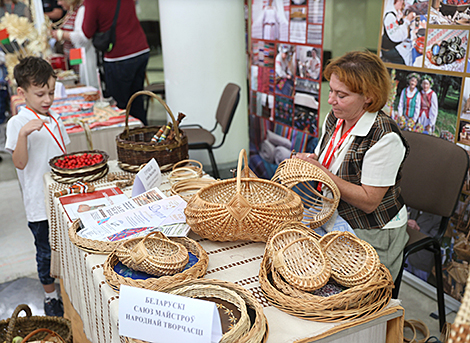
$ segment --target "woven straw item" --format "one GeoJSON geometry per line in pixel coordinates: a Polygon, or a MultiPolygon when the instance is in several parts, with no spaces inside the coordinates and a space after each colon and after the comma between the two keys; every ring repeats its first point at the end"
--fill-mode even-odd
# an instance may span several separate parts
{"type": "Polygon", "coordinates": [[[82,250],[92,253],[97,254],[108,254],[116,248],[120,242],[118,241],[112,242],[108,242],[88,239],[80,236],[77,233],[80,228],[80,220],[78,219],[73,222],[68,231],[70,240],[73,244],[82,250]]]}
{"type": "MultiPolygon", "coordinates": [[[[41,316],[32,316],[32,312],[28,305],[22,304],[17,306],[12,315],[11,318],[5,319],[0,321],[0,341],[10,343],[14,337],[19,336],[24,337],[39,328],[44,328],[55,332],[67,343],[72,343],[72,326],[70,320],[61,317],[41,316]],[[17,317],[23,310],[27,315],[23,317],[17,317]]],[[[40,340],[49,334],[43,330],[34,334],[31,338],[33,340],[40,340]]]]}
{"type": "Polygon", "coordinates": [[[148,91],[139,91],[132,95],[127,105],[126,110],[125,130],[116,137],[117,152],[120,167],[126,171],[137,172],[138,167],[154,158],[163,171],[163,166],[171,166],[175,163],[188,158],[188,139],[185,133],[179,129],[174,116],[170,109],[163,100],[152,92],[148,91]],[[129,113],[133,100],[139,95],[146,95],[157,99],[164,107],[172,119],[175,136],[174,140],[167,140],[157,143],[151,142],[151,138],[156,134],[160,127],[154,126],[148,126],[140,128],[129,129],[128,122],[129,113]]]}
{"type": "Polygon", "coordinates": [[[322,287],[327,283],[330,277],[331,269],[330,262],[326,259],[324,254],[316,239],[309,235],[292,240],[292,236],[300,231],[294,228],[292,233],[287,230],[281,231],[270,238],[269,245],[279,247],[278,249],[274,248],[273,255],[273,270],[278,271],[288,283],[301,290],[308,291],[312,291],[322,287]]]}
{"type": "Polygon", "coordinates": [[[249,168],[244,169],[245,177],[241,178],[243,159],[248,166],[246,152],[243,148],[239,156],[237,171],[237,178],[218,181],[199,190],[189,201],[185,210],[186,219],[192,230],[202,237],[215,241],[234,241],[239,240],[266,241],[273,228],[286,221],[298,220],[302,219],[303,207],[300,197],[289,189],[272,181],[249,177],[249,168]]]}
{"type": "Polygon", "coordinates": [[[324,322],[336,322],[346,320],[351,320],[375,313],[384,308],[390,302],[393,285],[393,280],[387,268],[381,264],[377,273],[370,281],[362,285],[353,287],[345,290],[337,294],[326,297],[318,296],[305,292],[305,294],[309,294],[309,298],[302,298],[283,293],[273,281],[272,272],[272,265],[269,258],[265,255],[260,267],[259,280],[261,288],[266,298],[272,305],[289,314],[309,320],[324,322]]]}
{"type": "Polygon", "coordinates": [[[170,191],[172,195],[178,195],[182,198],[187,202],[202,188],[208,185],[213,184],[217,180],[206,178],[198,178],[194,179],[190,179],[182,180],[172,184],[170,191]]]}
{"type": "Polygon", "coordinates": [[[339,232],[325,245],[320,241],[326,256],[329,260],[331,264],[331,275],[334,280],[345,287],[352,287],[363,284],[370,280],[377,271],[380,263],[379,258],[374,248],[368,243],[360,239],[348,232],[339,232]]]}
{"type": "Polygon", "coordinates": [[[201,178],[203,175],[203,166],[201,162],[194,160],[183,160],[174,164],[172,170],[169,175],[168,178],[171,184],[172,184],[181,180],[189,179],[194,178],[201,178]]]}
{"type": "Polygon", "coordinates": [[[186,280],[199,278],[204,276],[206,272],[209,260],[208,256],[206,252],[198,242],[186,237],[171,237],[170,240],[181,244],[190,252],[198,258],[198,262],[189,268],[178,273],[177,274],[145,279],[133,279],[129,277],[124,277],[115,272],[114,268],[119,261],[117,256],[114,251],[108,256],[103,266],[103,273],[108,284],[114,291],[119,292],[120,285],[125,285],[159,291],[165,288],[182,282],[186,280]]]}
{"type": "Polygon", "coordinates": [[[130,239],[125,241],[116,248],[115,253],[120,261],[129,268],[157,276],[168,275],[172,275],[181,271],[186,265],[189,259],[188,252],[185,246],[179,243],[173,241],[168,238],[161,232],[151,232],[143,238],[141,237],[130,239]]]}
{"type": "Polygon", "coordinates": [[[316,228],[326,223],[331,217],[339,204],[340,198],[340,192],[337,186],[326,173],[314,165],[306,161],[296,158],[292,158],[284,160],[280,163],[274,175],[271,180],[280,183],[296,192],[301,198],[305,209],[303,222],[310,224],[311,228],[316,228]],[[327,188],[333,197],[329,198],[316,190],[317,182],[321,182],[323,186],[327,188]]]}
{"type": "Polygon", "coordinates": [[[449,336],[448,343],[461,343],[470,341],[470,275],[466,282],[466,286],[462,302],[455,318],[454,322],[451,326],[449,336]]]}
{"type": "Polygon", "coordinates": [[[52,158],[49,162],[52,171],[51,176],[55,181],[62,183],[74,183],[78,181],[91,182],[99,179],[105,176],[109,170],[107,162],[109,157],[107,153],[103,151],[97,150],[90,150],[86,151],[82,151],[58,156],[52,158]],[[99,154],[103,156],[103,160],[101,162],[91,166],[85,166],[80,168],[70,169],[61,168],[55,165],[58,159],[62,159],[66,156],[75,155],[82,155],[86,153],[95,155],[99,154]]]}

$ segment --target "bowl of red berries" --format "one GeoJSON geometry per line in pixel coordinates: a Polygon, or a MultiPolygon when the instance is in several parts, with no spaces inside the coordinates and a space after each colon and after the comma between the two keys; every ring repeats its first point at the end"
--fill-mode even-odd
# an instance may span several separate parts
{"type": "Polygon", "coordinates": [[[67,183],[73,183],[79,181],[89,182],[94,181],[106,175],[108,168],[107,162],[109,157],[106,152],[98,150],[89,150],[66,154],[54,157],[49,162],[52,172],[52,178],[58,182],[67,183]]]}

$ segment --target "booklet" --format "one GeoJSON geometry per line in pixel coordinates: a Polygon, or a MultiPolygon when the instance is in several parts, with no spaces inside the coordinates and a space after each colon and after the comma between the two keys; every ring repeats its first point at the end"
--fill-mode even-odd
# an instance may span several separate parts
{"type": "Polygon", "coordinates": [[[128,197],[117,187],[112,187],[110,188],[97,190],[91,193],[73,194],[59,197],[59,200],[63,207],[70,221],[73,221],[85,213],[109,206],[115,206],[128,200],[128,197]]]}

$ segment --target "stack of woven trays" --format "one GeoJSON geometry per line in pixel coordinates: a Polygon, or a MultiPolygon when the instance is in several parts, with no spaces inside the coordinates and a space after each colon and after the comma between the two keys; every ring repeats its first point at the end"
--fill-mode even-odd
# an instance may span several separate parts
{"type": "Polygon", "coordinates": [[[88,150],[86,151],[81,151],[73,153],[60,155],[52,158],[49,162],[52,171],[51,176],[55,181],[62,183],[74,183],[78,181],[87,182],[95,181],[103,177],[107,174],[109,169],[107,164],[109,156],[106,152],[98,150],[88,150]],[[57,166],[56,163],[59,160],[64,160],[64,159],[74,155],[79,157],[84,155],[89,156],[102,156],[102,160],[98,163],[87,165],[77,168],[70,169],[57,166]]]}
{"type": "Polygon", "coordinates": [[[290,222],[278,227],[269,238],[259,272],[259,282],[268,301],[280,309],[290,314],[310,320],[326,322],[333,322],[354,319],[375,313],[383,308],[390,302],[393,285],[393,281],[387,268],[381,264],[375,249],[366,242],[347,232],[335,231],[321,237],[299,222],[290,222]],[[329,296],[323,295],[331,291],[329,296]]]}
{"type": "MultiPolygon", "coordinates": [[[[216,303],[221,319],[223,336],[220,343],[263,343],[267,341],[268,335],[268,324],[261,305],[257,299],[248,291],[242,287],[234,283],[215,279],[195,279],[176,284],[170,284],[160,291],[168,293],[211,301],[216,303]]],[[[138,343],[145,342],[137,339],[127,338],[127,342],[138,343]]]]}
{"type": "Polygon", "coordinates": [[[204,276],[208,266],[208,255],[198,243],[188,237],[175,237],[169,238],[160,232],[152,232],[146,236],[130,239],[119,244],[114,251],[110,253],[103,266],[104,275],[108,284],[114,291],[118,292],[121,285],[125,285],[159,291],[166,286],[187,280],[204,276]],[[119,263],[125,266],[126,273],[118,272],[116,266],[119,270],[119,263]]]}

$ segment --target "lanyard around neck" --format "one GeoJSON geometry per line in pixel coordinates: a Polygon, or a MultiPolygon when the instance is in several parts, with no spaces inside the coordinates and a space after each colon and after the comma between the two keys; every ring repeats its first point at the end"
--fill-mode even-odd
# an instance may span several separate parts
{"type": "MultiPolygon", "coordinates": [[[[63,153],[64,154],[66,154],[66,149],[64,141],[60,127],[56,119],[51,115],[50,116],[54,121],[56,124],[59,131],[60,137],[62,142],[62,146],[59,142],[57,138],[51,130],[47,125],[46,123],[43,124],[44,126],[50,134],[54,139],[57,144],[63,153]]],[[[37,113],[33,110],[27,106],[26,107],[26,108],[35,114],[37,118],[41,120],[41,119],[37,113]]]]}
{"type": "Polygon", "coordinates": [[[344,121],[343,119],[339,119],[339,120],[329,144],[327,151],[323,160],[322,165],[329,169],[332,161],[332,159],[335,153],[343,143],[349,134],[352,130],[354,128],[355,124],[344,133],[341,137],[339,141],[333,149],[333,146],[336,139],[336,136],[342,125],[344,121]]]}

